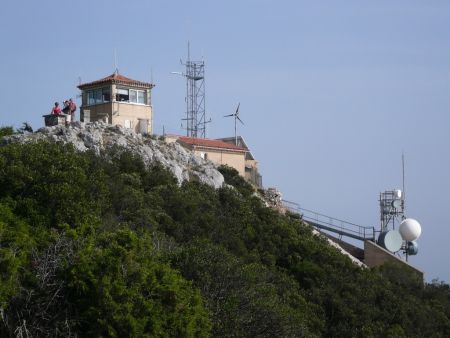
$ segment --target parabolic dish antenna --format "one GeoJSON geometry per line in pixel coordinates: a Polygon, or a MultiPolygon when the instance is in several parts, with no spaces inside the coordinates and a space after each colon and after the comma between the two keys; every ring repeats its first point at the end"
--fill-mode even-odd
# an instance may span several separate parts
{"type": "Polygon", "coordinates": [[[408,255],[417,255],[419,248],[418,250],[418,246],[417,242],[413,241],[409,242],[407,242],[407,244],[406,251],[408,255]]]}
{"type": "Polygon", "coordinates": [[[394,207],[396,209],[401,209],[401,207],[402,201],[398,199],[394,200],[392,203],[392,207],[394,207]]]}
{"type": "Polygon", "coordinates": [[[403,220],[400,225],[399,227],[399,231],[403,239],[407,241],[413,241],[417,239],[421,234],[421,227],[419,223],[419,222],[414,219],[410,218],[406,218],[408,219],[403,220]]]}
{"type": "Polygon", "coordinates": [[[388,231],[383,232],[379,235],[378,242],[379,244],[386,249],[391,252],[396,252],[400,250],[402,246],[403,242],[402,236],[401,236],[399,231],[395,230],[390,230],[388,231]]]}

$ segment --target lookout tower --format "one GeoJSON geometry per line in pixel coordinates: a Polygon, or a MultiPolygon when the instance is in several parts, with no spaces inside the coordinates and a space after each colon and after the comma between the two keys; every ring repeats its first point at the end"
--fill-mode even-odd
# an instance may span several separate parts
{"type": "Polygon", "coordinates": [[[111,75],[101,79],[92,82],[81,84],[77,87],[82,91],[82,103],[80,109],[80,120],[83,122],[103,121],[107,123],[121,126],[132,129],[138,133],[152,133],[153,129],[153,117],[151,99],[151,89],[155,86],[152,84],[131,79],[120,74],[116,71],[111,75]]]}

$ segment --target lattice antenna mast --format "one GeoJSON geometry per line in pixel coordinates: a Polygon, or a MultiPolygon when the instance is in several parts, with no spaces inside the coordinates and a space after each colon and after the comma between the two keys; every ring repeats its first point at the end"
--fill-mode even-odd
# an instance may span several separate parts
{"type": "Polygon", "coordinates": [[[206,125],[210,120],[206,121],[205,100],[205,64],[204,60],[200,61],[192,61],[190,58],[190,45],[188,41],[188,53],[186,63],[181,62],[186,68],[185,73],[181,74],[186,78],[186,117],[181,120],[186,120],[186,132],[188,137],[195,137],[206,138],[206,125]]]}
{"type": "Polygon", "coordinates": [[[405,218],[406,209],[405,196],[406,198],[405,185],[405,165],[404,154],[402,153],[402,190],[394,190],[382,192],[379,199],[380,205],[380,210],[381,232],[386,231],[391,229],[395,229],[396,223],[400,224],[405,218]]]}
{"type": "Polygon", "coordinates": [[[395,229],[397,224],[398,226],[404,218],[405,206],[403,194],[402,190],[391,190],[380,193],[380,199],[379,197],[380,206],[380,210],[381,232],[393,229],[395,229]]]}

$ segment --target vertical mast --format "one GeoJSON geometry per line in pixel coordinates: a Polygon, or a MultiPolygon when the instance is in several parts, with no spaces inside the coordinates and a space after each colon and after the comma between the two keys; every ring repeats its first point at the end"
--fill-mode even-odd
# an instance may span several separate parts
{"type": "Polygon", "coordinates": [[[234,127],[235,131],[234,129],[235,135],[235,143],[236,147],[238,145],[237,138],[237,114],[234,119],[234,127]]]}
{"type": "Polygon", "coordinates": [[[202,57],[202,61],[192,61],[190,55],[190,42],[188,42],[188,50],[187,59],[185,63],[186,70],[184,75],[186,78],[186,119],[186,135],[189,137],[199,137],[203,138],[206,137],[206,123],[210,121],[206,121],[205,104],[205,91],[204,72],[205,64],[202,57]]]}
{"type": "Polygon", "coordinates": [[[405,167],[404,154],[402,151],[402,197],[403,211],[405,212],[406,207],[405,204],[405,198],[406,194],[405,187],[405,167]]]}

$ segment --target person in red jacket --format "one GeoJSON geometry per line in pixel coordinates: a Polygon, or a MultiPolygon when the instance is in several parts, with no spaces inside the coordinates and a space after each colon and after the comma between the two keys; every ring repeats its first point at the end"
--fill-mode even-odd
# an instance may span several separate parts
{"type": "Polygon", "coordinates": [[[52,115],[60,115],[61,113],[61,108],[59,107],[59,103],[57,102],[55,102],[55,104],[51,112],[52,115]]]}

